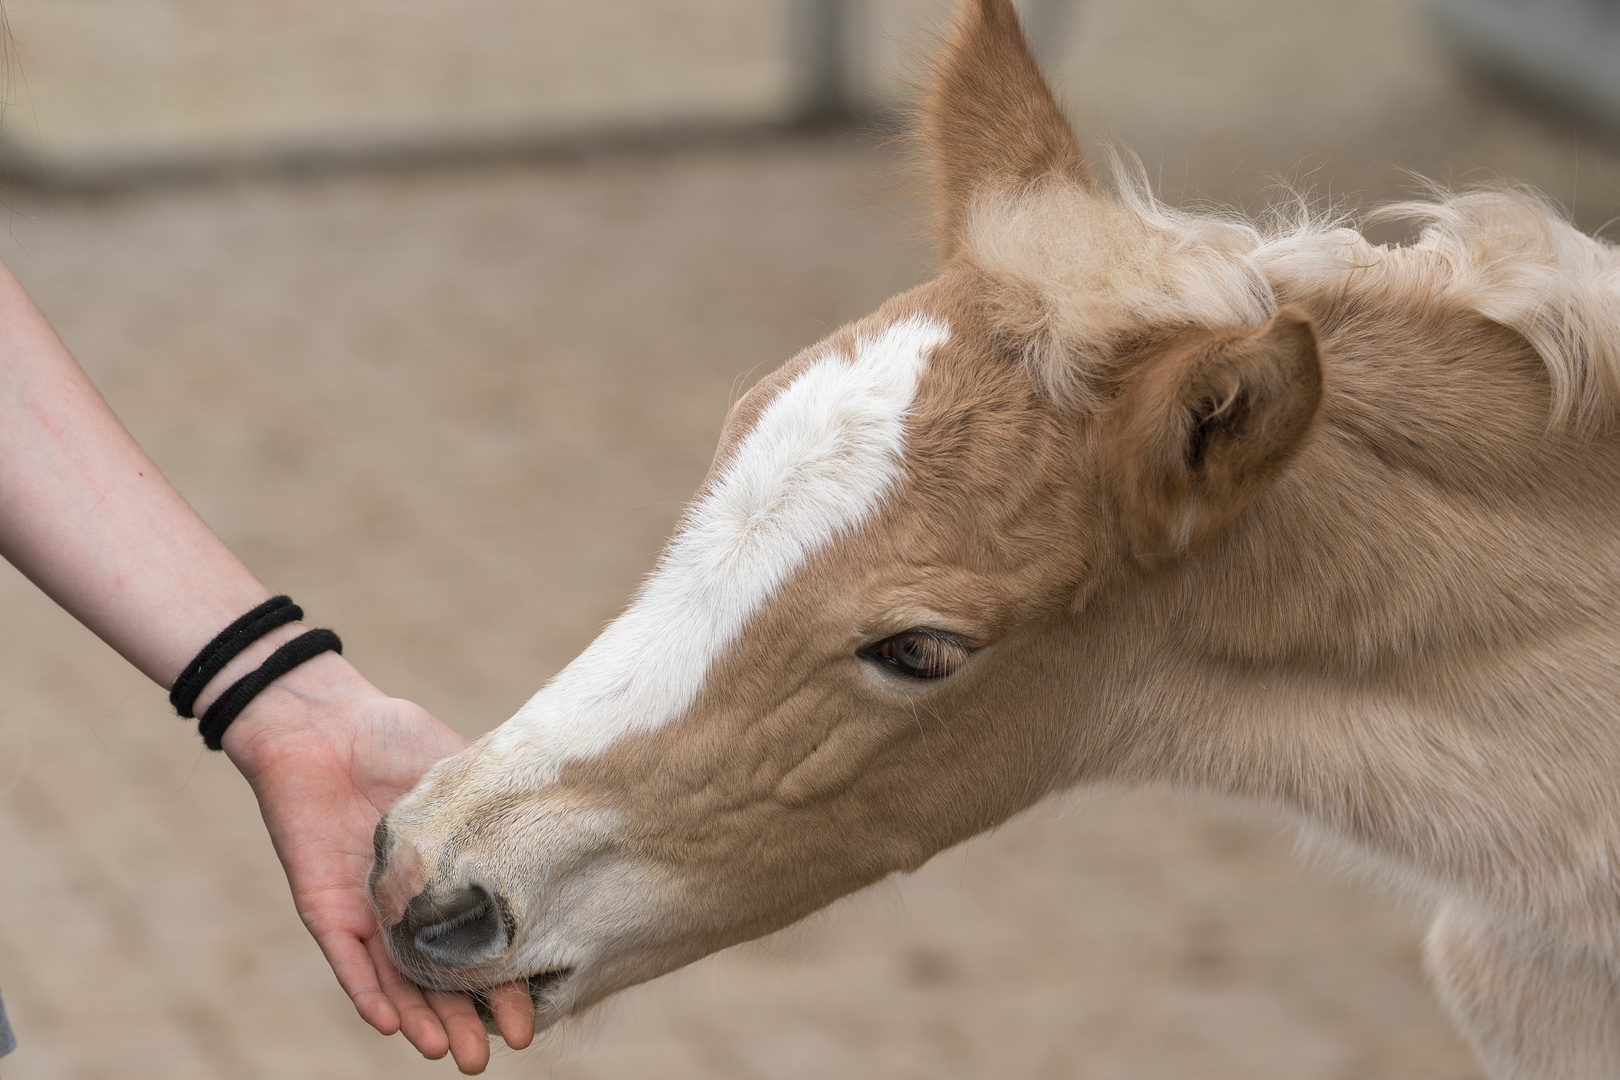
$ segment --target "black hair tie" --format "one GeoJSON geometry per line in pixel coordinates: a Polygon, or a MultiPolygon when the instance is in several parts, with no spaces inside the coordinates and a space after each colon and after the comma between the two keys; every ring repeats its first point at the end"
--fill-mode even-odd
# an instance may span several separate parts
{"type": "MultiPolygon", "coordinates": [[[[270,598],[233,622],[210,641],[184,669],[171,688],[170,701],[182,718],[192,718],[197,696],[232,660],[271,631],[302,618],[304,611],[286,595],[270,598]]],[[[342,642],[333,631],[315,628],[281,645],[256,669],[236,681],[210,705],[198,725],[207,748],[220,751],[223,733],[243,709],[274,680],[327,650],[342,653],[342,642]]]]}
{"type": "Polygon", "coordinates": [[[170,702],[182,718],[193,718],[196,699],[209,682],[239,654],[272,630],[302,618],[304,613],[288,596],[280,595],[267,600],[233,622],[211,640],[197,655],[174,682],[170,694],[170,702]]]}
{"type": "Polygon", "coordinates": [[[199,724],[199,730],[209,750],[220,750],[223,736],[229,725],[258,694],[276,679],[318,655],[328,651],[342,652],[342,643],[337,634],[327,629],[312,629],[280,646],[258,669],[244,676],[225,691],[207,709],[199,724]]]}

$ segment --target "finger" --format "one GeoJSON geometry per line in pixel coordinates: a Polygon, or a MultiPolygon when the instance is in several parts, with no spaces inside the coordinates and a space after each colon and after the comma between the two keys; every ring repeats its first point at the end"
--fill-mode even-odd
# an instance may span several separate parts
{"type": "Polygon", "coordinates": [[[435,1060],[444,1057],[453,1044],[436,1011],[424,997],[420,989],[400,974],[376,938],[368,944],[379,975],[382,989],[400,1016],[399,1028],[411,1044],[425,1057],[435,1060]]]}
{"type": "Polygon", "coordinates": [[[501,1035],[509,1047],[516,1050],[523,1050],[533,1042],[535,1031],[534,1005],[525,982],[515,981],[485,991],[485,997],[501,1035]]]}
{"type": "Polygon", "coordinates": [[[381,986],[375,964],[364,943],[352,935],[339,933],[318,937],[317,942],[339,982],[364,1020],[384,1035],[392,1035],[400,1029],[400,1014],[381,986]]]}
{"type": "Polygon", "coordinates": [[[426,1000],[435,1012],[448,1035],[450,1051],[460,1071],[469,1075],[480,1073],[487,1067],[490,1057],[488,1034],[469,994],[438,991],[426,991],[426,1000]]]}

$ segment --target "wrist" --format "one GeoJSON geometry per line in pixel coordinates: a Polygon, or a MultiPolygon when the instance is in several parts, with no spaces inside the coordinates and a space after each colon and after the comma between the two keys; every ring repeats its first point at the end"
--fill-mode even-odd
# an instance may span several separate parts
{"type": "Polygon", "coordinates": [[[199,718],[236,682],[261,666],[276,649],[307,631],[309,627],[300,621],[293,621],[270,630],[244,648],[211,679],[197,695],[191,712],[199,718]]]}
{"type": "MultiPolygon", "coordinates": [[[[368,700],[385,697],[338,653],[326,651],[282,675],[260,692],[227,728],[222,739],[222,749],[243,774],[250,777],[285,746],[314,736],[333,743],[347,743],[353,738],[355,718],[361,714],[360,706],[368,700]]],[[[261,656],[245,665],[245,671],[252,671],[271,651],[308,629],[295,623],[283,629],[290,631],[285,637],[268,636],[261,656]]]]}

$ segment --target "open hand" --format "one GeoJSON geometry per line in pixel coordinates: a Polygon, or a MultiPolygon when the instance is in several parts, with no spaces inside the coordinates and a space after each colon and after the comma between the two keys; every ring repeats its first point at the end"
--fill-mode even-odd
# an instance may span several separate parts
{"type": "MultiPolygon", "coordinates": [[[[325,654],[299,667],[263,691],[225,732],[224,749],[252,785],[274,846],[286,872],[298,912],[362,1017],[384,1035],[400,1031],[426,1057],[437,1059],[450,1052],[463,1073],[480,1073],[489,1061],[488,1037],[470,994],[421,990],[402,976],[387,955],[367,890],[373,831],[382,814],[436,761],[461,749],[466,741],[416,704],[382,695],[337,654],[325,654]]],[[[528,1046],[535,1032],[532,1005],[523,983],[511,983],[484,994],[503,1039],[516,1050],[528,1046]]]]}

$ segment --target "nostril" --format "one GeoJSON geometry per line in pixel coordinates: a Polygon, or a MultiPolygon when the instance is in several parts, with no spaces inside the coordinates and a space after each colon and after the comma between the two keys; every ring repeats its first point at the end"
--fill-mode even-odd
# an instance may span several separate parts
{"type": "Polygon", "coordinates": [[[430,921],[418,927],[412,936],[416,949],[432,961],[446,967],[466,967],[486,960],[506,950],[509,934],[505,914],[497,900],[484,888],[473,884],[447,903],[434,903],[430,911],[421,912],[430,921]]]}

